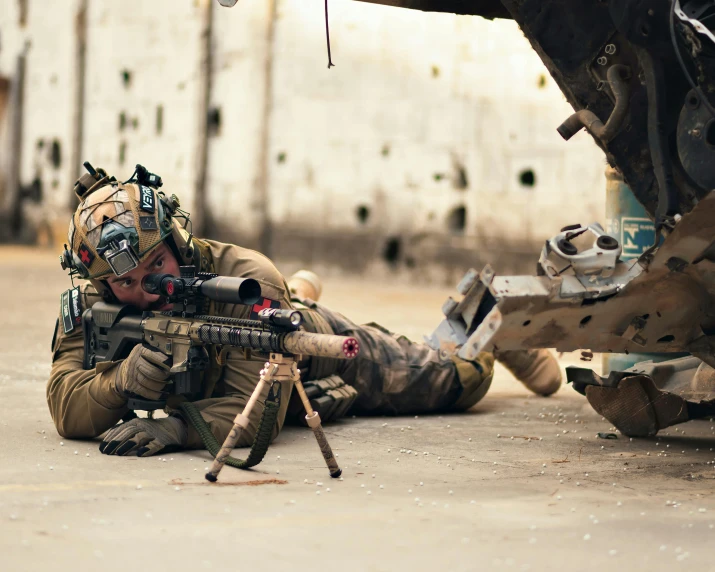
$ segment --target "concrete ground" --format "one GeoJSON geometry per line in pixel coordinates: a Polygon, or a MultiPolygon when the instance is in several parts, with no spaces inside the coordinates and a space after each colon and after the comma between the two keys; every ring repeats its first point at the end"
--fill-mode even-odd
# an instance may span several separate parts
{"type": "MultiPolygon", "coordinates": [[[[56,434],[45,403],[44,388],[50,368],[50,342],[61,291],[70,286],[53,252],[1,248],[0,256],[4,308],[0,355],[0,570],[279,570],[309,567],[316,570],[605,570],[714,569],[715,513],[715,423],[695,421],[667,431],[655,439],[598,440],[596,433],[610,426],[591,410],[584,398],[567,386],[550,399],[533,397],[501,368],[486,399],[467,414],[394,418],[351,418],[326,426],[326,433],[344,471],[344,480],[330,480],[310,431],[300,428],[287,428],[258,467],[249,473],[226,468],[217,487],[203,481],[208,453],[196,451],[144,459],[102,456],[95,441],[65,441],[56,434]]],[[[441,304],[451,290],[373,284],[330,278],[325,284],[323,301],[359,321],[374,321],[418,339],[438,324],[441,304]]],[[[579,363],[576,355],[565,355],[563,363],[579,363]]]]}

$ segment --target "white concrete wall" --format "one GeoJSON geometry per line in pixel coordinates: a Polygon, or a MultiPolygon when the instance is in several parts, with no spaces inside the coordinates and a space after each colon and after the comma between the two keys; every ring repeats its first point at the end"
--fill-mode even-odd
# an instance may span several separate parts
{"type": "MultiPolygon", "coordinates": [[[[459,206],[467,208],[464,236],[493,245],[494,239],[538,244],[567,223],[603,220],[605,190],[603,154],[584,132],[565,143],[555,129],[573,111],[514,22],[405,10],[346,0],[330,0],[330,31],[334,68],[327,70],[323,0],[277,0],[273,44],[268,44],[270,1],[243,0],[229,10],[210,0],[89,0],[83,157],[119,177],[129,177],[137,161],[163,176],[166,190],[176,193],[188,208],[193,201],[199,110],[201,4],[211,1],[214,11],[212,105],[221,111],[221,128],[209,138],[207,197],[209,212],[221,226],[249,239],[258,235],[262,133],[267,128],[269,212],[276,225],[301,226],[318,236],[346,230],[381,235],[450,235],[449,213],[459,206]],[[272,94],[265,117],[267,57],[272,57],[272,94]],[[535,175],[535,186],[520,184],[520,173],[529,170],[535,175]],[[157,132],[157,108],[163,106],[163,131],[157,132]],[[355,213],[361,205],[370,210],[364,224],[355,213]],[[467,187],[459,188],[459,168],[466,174],[467,187]]],[[[75,45],[74,20],[79,0],[30,1],[27,27],[17,26],[17,2],[6,0],[8,10],[0,10],[0,73],[13,73],[14,59],[25,38],[30,38],[23,183],[32,180],[38,139],[62,142],[62,167],[42,170],[53,193],[46,203],[56,209],[67,203],[74,176],[70,165],[75,45]]]]}
{"type": "Polygon", "coordinates": [[[322,3],[317,0],[281,0],[276,35],[275,96],[271,121],[271,156],[287,155],[284,164],[271,161],[271,211],[278,221],[316,220],[334,229],[361,227],[354,210],[360,204],[371,208],[370,227],[387,232],[447,232],[447,214],[457,205],[467,206],[466,234],[541,240],[569,222],[601,218],[604,199],[604,155],[583,132],[566,144],[555,129],[573,111],[514,22],[404,10],[344,0],[330,1],[331,44],[335,67],[328,71],[322,3]],[[454,189],[455,162],[465,167],[468,188],[454,189]],[[535,173],[535,187],[520,185],[519,173],[529,169],[535,173]]]}
{"type": "MultiPolygon", "coordinates": [[[[43,205],[26,204],[25,215],[34,224],[47,222],[51,226],[68,205],[74,179],[74,171],[71,165],[73,125],[73,104],[75,76],[74,55],[75,44],[74,23],[78,0],[58,0],[51,2],[28,1],[25,25],[20,26],[20,2],[5,0],[0,15],[0,73],[14,81],[17,57],[26,49],[22,158],[20,169],[21,184],[27,185],[39,177],[43,191],[43,205]],[[57,146],[59,153],[59,164],[52,162],[52,144],[57,146]]],[[[7,157],[9,149],[3,148],[7,157]]]]}
{"type": "Polygon", "coordinates": [[[207,211],[224,226],[243,236],[257,236],[262,218],[259,199],[261,163],[261,137],[266,125],[264,111],[266,92],[266,58],[270,49],[267,36],[270,13],[270,0],[247,0],[230,9],[222,8],[215,3],[213,30],[214,65],[211,106],[220,109],[221,123],[220,130],[209,138],[207,187],[208,191],[207,211]]]}
{"type": "Polygon", "coordinates": [[[161,175],[166,189],[177,194],[185,207],[191,205],[196,168],[194,153],[197,133],[200,7],[196,0],[89,0],[87,68],[85,102],[84,155],[95,167],[100,166],[119,178],[128,179],[138,162],[161,175]],[[163,105],[163,130],[157,133],[157,109],[163,105]],[[120,116],[125,115],[126,127],[120,128],[120,116]],[[123,81],[125,70],[131,76],[128,82],[123,81]],[[120,159],[124,147],[124,161],[120,159]]]}

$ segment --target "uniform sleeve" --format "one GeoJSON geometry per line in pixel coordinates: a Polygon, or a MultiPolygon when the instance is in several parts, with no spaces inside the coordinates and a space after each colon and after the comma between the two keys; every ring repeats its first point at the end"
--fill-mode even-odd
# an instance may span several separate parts
{"type": "Polygon", "coordinates": [[[50,412],[59,435],[68,438],[92,438],[99,435],[117,423],[127,413],[126,399],[115,392],[113,384],[113,375],[120,362],[103,364],[101,372],[96,369],[87,370],[83,369],[84,344],[81,328],[77,328],[68,335],[64,334],[59,323],[53,347],[52,367],[46,393],[50,412]]]}
{"type": "MultiPolygon", "coordinates": [[[[245,360],[242,349],[228,353],[221,380],[225,389],[224,396],[194,402],[219,443],[223,442],[233,426],[236,415],[242,411],[259,381],[259,373],[265,362],[265,358],[254,357],[250,360],[245,360]]],[[[281,308],[292,308],[284,279],[269,259],[255,252],[239,257],[232,257],[232,251],[225,251],[218,254],[214,252],[214,258],[219,264],[216,270],[219,275],[249,277],[259,280],[264,297],[281,301],[281,308]]],[[[253,442],[269,390],[266,385],[249,418],[249,426],[242,433],[236,447],[250,446],[253,442]]],[[[276,439],[283,425],[293,384],[282,384],[279,412],[271,438],[276,439]]],[[[227,305],[220,310],[220,315],[238,318],[248,318],[251,310],[249,306],[227,305]]],[[[204,445],[195,429],[188,423],[188,448],[203,449],[204,445]]],[[[245,249],[240,249],[240,253],[246,253],[245,249]]]]}

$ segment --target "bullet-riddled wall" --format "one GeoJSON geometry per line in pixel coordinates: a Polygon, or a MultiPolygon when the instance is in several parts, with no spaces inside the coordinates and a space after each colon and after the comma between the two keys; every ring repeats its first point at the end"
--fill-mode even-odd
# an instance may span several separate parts
{"type": "MultiPolygon", "coordinates": [[[[572,110],[514,22],[406,10],[346,0],[329,1],[332,57],[336,66],[328,71],[323,3],[317,0],[242,0],[231,10],[207,0],[130,0],[87,3],[82,157],[126,178],[137,161],[164,176],[165,187],[181,197],[183,206],[203,213],[205,233],[269,249],[273,257],[311,263],[329,262],[363,269],[377,260],[399,267],[427,268],[435,263],[463,265],[491,259],[511,270],[529,270],[541,243],[565,224],[603,219],[604,155],[584,132],[566,144],[554,130],[572,110]]],[[[62,140],[66,159],[71,157],[76,77],[76,15],[82,0],[65,0],[48,4],[27,0],[29,11],[23,28],[12,13],[1,18],[0,72],[6,73],[23,37],[31,40],[27,73],[48,85],[32,90],[32,110],[26,109],[22,180],[31,181],[35,133],[62,140]]],[[[75,167],[63,160],[63,176],[44,200],[57,207],[67,203],[75,167]]]]}
{"type": "Polygon", "coordinates": [[[21,229],[21,239],[37,238],[42,243],[52,242],[52,226],[59,213],[66,213],[69,203],[69,194],[77,172],[71,163],[74,131],[73,100],[75,96],[76,74],[74,53],[76,20],[81,2],[77,0],[58,0],[50,3],[28,0],[4,1],[0,16],[0,80],[6,80],[11,94],[4,115],[0,117],[0,188],[2,192],[0,203],[0,218],[4,215],[14,220],[18,214],[12,208],[21,196],[25,224],[21,229]],[[19,189],[10,189],[8,179],[13,167],[16,162],[19,169],[19,189]],[[19,117],[13,96],[19,88],[22,94],[22,112],[19,117]],[[12,139],[12,130],[15,123],[21,126],[19,145],[12,139]],[[18,60],[22,60],[23,74],[18,74],[18,60]]]}

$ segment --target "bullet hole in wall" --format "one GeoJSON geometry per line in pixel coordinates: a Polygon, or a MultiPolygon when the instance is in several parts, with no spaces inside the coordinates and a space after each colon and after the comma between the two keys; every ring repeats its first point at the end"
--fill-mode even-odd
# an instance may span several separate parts
{"type": "Polygon", "coordinates": [[[445,178],[445,175],[442,173],[434,173],[433,175],[433,179],[437,182],[438,182],[445,178]]]}
{"type": "Polygon", "coordinates": [[[279,164],[285,163],[287,156],[285,152],[282,151],[278,153],[276,159],[279,164]]]}
{"type": "Polygon", "coordinates": [[[390,237],[386,242],[383,251],[383,259],[388,263],[392,265],[396,265],[400,258],[401,254],[401,241],[399,237],[390,237]]]}
{"type": "Polygon", "coordinates": [[[125,88],[129,88],[131,84],[132,78],[132,72],[127,69],[123,69],[122,71],[121,69],[120,75],[122,83],[125,88]]]}
{"type": "Polygon", "coordinates": [[[31,184],[21,189],[22,197],[27,199],[32,202],[36,203],[40,203],[42,201],[43,191],[43,186],[42,181],[38,175],[33,180],[31,184]]]}
{"type": "Polygon", "coordinates": [[[138,117],[134,117],[132,120],[132,126],[136,131],[137,127],[138,129],[139,123],[138,117]]]}
{"type": "Polygon", "coordinates": [[[44,139],[41,139],[41,138],[37,140],[36,145],[38,150],[40,150],[44,148],[44,139]]]}
{"type": "Polygon", "coordinates": [[[368,221],[370,214],[369,206],[361,205],[356,208],[356,215],[358,220],[360,224],[364,224],[368,221]]]}
{"type": "Polygon", "coordinates": [[[433,78],[435,78],[439,77],[440,73],[440,69],[439,66],[435,65],[432,65],[431,68],[431,74],[433,78]]]}
{"type": "Polygon", "coordinates": [[[538,88],[542,89],[546,87],[547,81],[546,75],[544,74],[540,74],[538,78],[538,83],[537,81],[538,88]]]}
{"type": "Polygon", "coordinates": [[[222,120],[222,116],[220,107],[213,107],[209,108],[207,115],[207,128],[209,136],[215,136],[220,134],[221,124],[222,120]]]}
{"type": "Polygon", "coordinates": [[[19,14],[18,23],[20,27],[24,27],[27,23],[28,7],[28,0],[19,0],[18,2],[19,14]]]}
{"type": "Polygon", "coordinates": [[[120,131],[124,130],[127,124],[127,120],[126,115],[124,111],[120,112],[118,120],[119,130],[120,131]]]}
{"type": "Polygon", "coordinates": [[[126,143],[127,142],[123,141],[120,143],[119,150],[119,154],[118,161],[119,165],[124,165],[126,157],[126,143]]]}
{"type": "Polygon", "coordinates": [[[54,139],[51,146],[50,153],[50,160],[54,168],[56,169],[60,167],[62,158],[61,155],[61,145],[58,139],[54,139]]]}
{"type": "Polygon", "coordinates": [[[409,268],[414,268],[416,265],[415,259],[412,257],[409,256],[405,258],[405,265],[409,268]]]}
{"type": "Polygon", "coordinates": [[[519,174],[519,181],[522,186],[527,187],[534,187],[536,183],[536,179],[534,171],[531,169],[523,169],[519,174]]]}
{"type": "Polygon", "coordinates": [[[464,166],[459,163],[455,163],[455,173],[453,181],[453,185],[455,189],[463,190],[468,187],[468,180],[466,170],[464,166]]]}
{"type": "Polygon", "coordinates": [[[381,155],[384,157],[388,157],[390,153],[390,147],[388,144],[384,144],[381,150],[381,155]]]}
{"type": "Polygon", "coordinates": [[[156,108],[156,114],[155,129],[157,135],[161,135],[163,131],[163,105],[159,104],[156,108]]]}
{"type": "Polygon", "coordinates": [[[449,213],[446,220],[448,229],[452,234],[461,234],[464,232],[466,224],[466,209],[463,204],[452,209],[449,213]]]}

